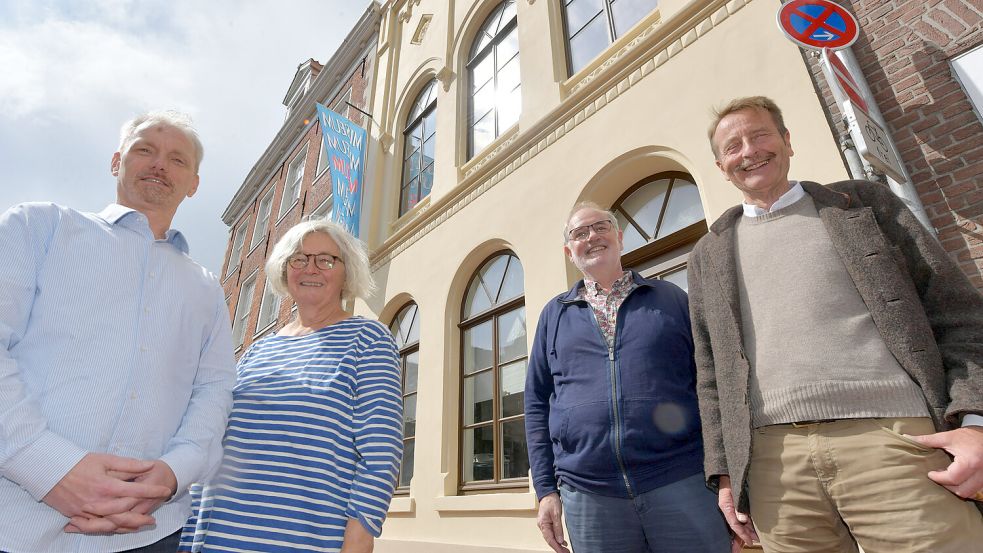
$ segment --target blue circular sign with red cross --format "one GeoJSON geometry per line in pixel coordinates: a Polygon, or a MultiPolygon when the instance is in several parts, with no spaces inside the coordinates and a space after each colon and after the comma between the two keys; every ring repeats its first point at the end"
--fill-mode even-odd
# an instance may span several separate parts
{"type": "Polygon", "coordinates": [[[778,25],[789,39],[803,47],[818,50],[825,48],[835,50],[849,47],[858,38],[858,23],[852,14],[843,7],[829,0],[792,0],[781,7],[777,16],[778,25]]]}

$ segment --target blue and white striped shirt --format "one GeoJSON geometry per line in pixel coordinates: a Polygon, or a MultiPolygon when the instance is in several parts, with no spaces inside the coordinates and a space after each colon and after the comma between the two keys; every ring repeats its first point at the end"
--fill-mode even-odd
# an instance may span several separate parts
{"type": "Polygon", "coordinates": [[[377,322],[355,316],[304,336],[269,336],[253,344],[239,362],[233,407],[225,440],[225,459],[215,483],[205,488],[200,516],[190,519],[182,540],[182,551],[226,551],[247,552],[300,551],[339,552],[348,519],[356,519],[374,536],[380,535],[394,489],[402,454],[402,403],[400,370],[396,346],[388,328],[377,322]]]}
{"type": "Polygon", "coordinates": [[[165,240],[156,240],[143,213],[113,204],[98,214],[84,213],[52,204],[33,203],[14,206],[0,217],[0,453],[0,550],[11,552],[105,552],[125,550],[153,543],[179,529],[191,510],[185,487],[217,470],[234,377],[228,310],[216,278],[189,258],[182,234],[170,229],[165,240]],[[178,493],[153,513],[157,525],[132,534],[89,536],[63,533],[66,518],[40,500],[89,451],[165,461],[177,477],[178,493]]]}

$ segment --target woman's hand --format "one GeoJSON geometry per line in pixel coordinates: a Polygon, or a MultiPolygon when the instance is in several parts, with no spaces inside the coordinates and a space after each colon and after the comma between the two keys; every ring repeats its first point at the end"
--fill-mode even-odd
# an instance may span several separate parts
{"type": "Polygon", "coordinates": [[[372,553],[374,545],[374,537],[364,528],[360,522],[354,519],[349,519],[347,523],[344,535],[342,548],[339,553],[372,553]]]}

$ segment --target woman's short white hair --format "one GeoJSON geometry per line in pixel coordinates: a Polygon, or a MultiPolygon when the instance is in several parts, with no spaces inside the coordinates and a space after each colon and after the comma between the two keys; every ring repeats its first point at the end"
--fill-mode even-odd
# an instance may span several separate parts
{"type": "Polygon", "coordinates": [[[375,287],[369,266],[367,248],[363,242],[350,234],[346,229],[334,222],[324,219],[319,219],[299,223],[288,230],[275,245],[265,265],[265,269],[271,289],[281,297],[289,296],[286,278],[287,263],[289,258],[300,251],[303,239],[312,233],[322,233],[328,236],[338,245],[340,257],[344,265],[346,277],[342,290],[342,298],[348,301],[357,297],[365,298],[372,293],[375,287]]]}
{"type": "Polygon", "coordinates": [[[189,115],[176,111],[168,110],[166,111],[153,111],[142,114],[124,123],[120,131],[120,142],[118,151],[122,154],[135,139],[138,132],[145,128],[160,124],[172,127],[184,133],[193,145],[195,157],[195,173],[197,174],[204,155],[203,146],[201,141],[189,115]]]}

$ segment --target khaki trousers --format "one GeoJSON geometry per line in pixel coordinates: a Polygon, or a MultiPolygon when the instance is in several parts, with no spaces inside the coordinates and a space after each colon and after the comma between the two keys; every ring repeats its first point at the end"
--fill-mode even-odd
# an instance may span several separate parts
{"type": "Polygon", "coordinates": [[[802,426],[776,425],[754,429],[752,441],[752,453],[748,480],[751,515],[765,551],[777,553],[857,552],[857,542],[866,553],[965,553],[983,551],[983,517],[972,502],[963,500],[927,478],[927,472],[947,467],[951,459],[941,450],[928,448],[902,436],[930,434],[935,431],[929,418],[898,418],[894,419],[850,419],[802,426]]]}

